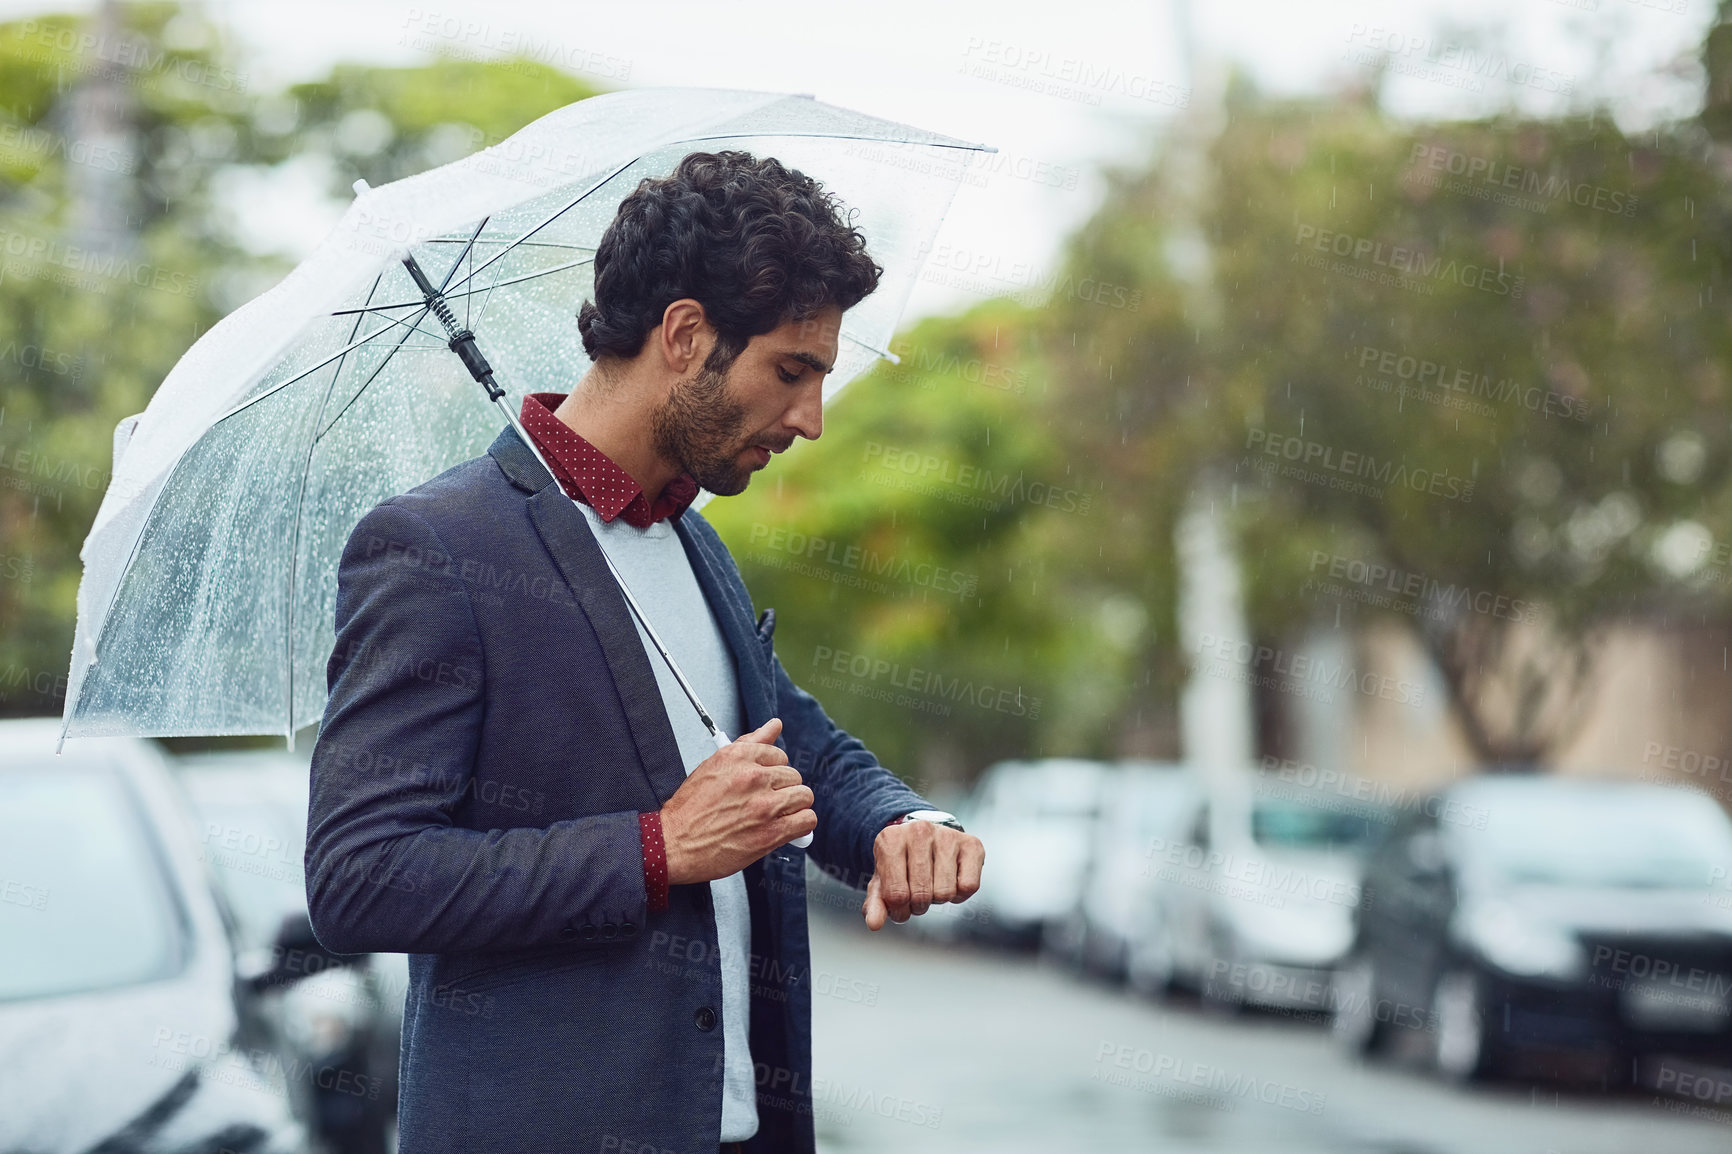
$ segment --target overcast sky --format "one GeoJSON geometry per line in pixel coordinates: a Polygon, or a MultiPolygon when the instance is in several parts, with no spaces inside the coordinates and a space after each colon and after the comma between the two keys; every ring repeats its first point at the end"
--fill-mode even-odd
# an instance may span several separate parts
{"type": "MultiPolygon", "coordinates": [[[[1391,64],[1388,106],[1403,116],[1470,116],[1511,103],[1532,111],[1559,110],[1599,93],[1608,96],[1626,129],[1690,111],[1699,94],[1687,65],[1713,15],[1709,0],[1226,0],[1123,2],[1119,0],[875,0],[870,4],[777,0],[446,1],[417,5],[361,0],[218,0],[203,6],[249,46],[249,87],[256,91],[321,74],[339,59],[406,65],[426,61],[437,47],[488,55],[523,47],[610,87],[688,84],[811,93],[821,100],[997,147],[1015,172],[961,188],[938,240],[953,251],[989,252],[1006,266],[1021,262],[1050,270],[1063,235],[1087,218],[1100,196],[1096,164],[1134,159],[1186,101],[1204,101],[1224,65],[1236,63],[1268,90],[1291,93],[1332,91],[1379,59],[1391,64]],[[1465,57],[1458,46],[1473,42],[1492,56],[1465,57]]],[[[285,180],[258,191],[262,236],[298,256],[321,238],[341,206],[321,203],[312,182],[285,180]]],[[[970,305],[969,291],[922,283],[909,305],[909,317],[970,305]]],[[[0,11],[13,17],[91,7],[0,1],[0,11]]]]}

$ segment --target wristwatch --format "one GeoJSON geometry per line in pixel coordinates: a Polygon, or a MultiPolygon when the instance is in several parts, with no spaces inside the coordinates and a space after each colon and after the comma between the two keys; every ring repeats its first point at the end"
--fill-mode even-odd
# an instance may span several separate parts
{"type": "Polygon", "coordinates": [[[928,821],[951,828],[960,832],[965,832],[964,827],[953,814],[944,811],[934,810],[917,810],[906,814],[889,824],[894,825],[913,820],[928,821]]]}

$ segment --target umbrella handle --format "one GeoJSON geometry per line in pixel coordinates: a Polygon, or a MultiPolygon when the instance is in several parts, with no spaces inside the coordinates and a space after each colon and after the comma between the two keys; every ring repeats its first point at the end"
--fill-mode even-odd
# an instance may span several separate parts
{"type": "MultiPolygon", "coordinates": [[[[711,728],[710,736],[719,750],[725,748],[733,742],[718,728],[711,728]]],[[[800,849],[805,849],[810,846],[813,838],[813,833],[806,833],[792,840],[788,844],[800,849]]]]}

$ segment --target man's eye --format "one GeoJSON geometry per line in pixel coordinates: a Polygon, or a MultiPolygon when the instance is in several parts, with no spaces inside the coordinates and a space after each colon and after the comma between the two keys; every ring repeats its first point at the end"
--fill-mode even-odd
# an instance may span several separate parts
{"type": "Polygon", "coordinates": [[[778,374],[785,383],[794,383],[799,378],[799,373],[790,373],[786,370],[778,368],[778,374]]]}

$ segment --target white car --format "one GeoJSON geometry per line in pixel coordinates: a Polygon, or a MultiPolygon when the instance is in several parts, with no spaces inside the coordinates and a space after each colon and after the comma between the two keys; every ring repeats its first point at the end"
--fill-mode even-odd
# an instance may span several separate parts
{"type": "Polygon", "coordinates": [[[1186,835],[1151,845],[1157,908],[1150,937],[1133,945],[1127,965],[1133,984],[1153,991],[1178,986],[1198,990],[1207,1003],[1231,1009],[1243,1005],[1325,1014],[1331,1009],[1334,970],[1350,949],[1364,853],[1390,822],[1387,812],[1346,798],[1324,795],[1250,770],[1215,775],[1186,835]]]}
{"type": "Polygon", "coordinates": [[[1056,924],[1047,944],[1063,958],[1091,972],[1117,979],[1125,976],[1127,961],[1134,944],[1152,936],[1158,908],[1154,899],[1155,877],[1153,854],[1155,845],[1183,836],[1202,800],[1202,789],[1195,774],[1181,764],[1127,760],[1114,766],[1107,779],[1093,841],[1093,852],[1077,906],[1071,916],[1056,924]]]}
{"type": "Polygon", "coordinates": [[[998,762],[983,773],[970,800],[962,823],[986,845],[987,861],[980,891],[951,915],[951,919],[972,935],[1025,945],[1038,945],[1050,925],[1070,915],[1079,901],[1092,852],[1095,824],[1109,770],[1104,763],[1073,759],[998,762]]]}
{"type": "Polygon", "coordinates": [[[0,721],[0,1150],[73,1153],[90,1150],[215,1151],[222,1148],[277,1152],[305,1149],[306,1134],[287,1104],[293,1073],[270,1040],[248,1034],[252,994],[238,978],[227,919],[199,857],[193,819],[155,743],[135,738],[72,738],[55,754],[60,718],[0,721]]]}

